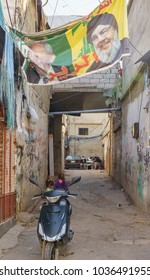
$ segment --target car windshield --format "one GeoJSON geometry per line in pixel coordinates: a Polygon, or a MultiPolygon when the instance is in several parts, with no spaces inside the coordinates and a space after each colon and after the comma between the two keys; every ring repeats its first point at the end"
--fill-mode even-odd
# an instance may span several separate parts
{"type": "Polygon", "coordinates": [[[79,156],[72,156],[68,155],[66,158],[66,160],[72,161],[76,161],[81,159],[81,157],[79,156]]]}

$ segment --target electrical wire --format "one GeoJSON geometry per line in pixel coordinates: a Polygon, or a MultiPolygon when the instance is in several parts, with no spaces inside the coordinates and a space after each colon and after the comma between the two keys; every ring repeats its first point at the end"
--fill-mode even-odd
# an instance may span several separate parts
{"type": "Polygon", "coordinates": [[[108,119],[107,123],[106,123],[101,132],[99,135],[88,137],[84,137],[72,135],[70,136],[70,140],[88,140],[97,138],[102,136],[102,134],[105,130],[106,129],[108,124],[110,121],[110,119],[108,119]]]}
{"type": "MultiPolygon", "coordinates": [[[[74,14],[77,14],[77,11],[80,11],[80,10],[85,8],[85,5],[80,5],[77,10],[75,11],[70,8],[69,5],[68,6],[69,8],[73,11],[74,14]]],[[[91,7],[91,5],[86,5],[86,9],[87,7],[91,7]]],[[[88,13],[87,14],[82,15],[83,17],[89,14],[88,13]]],[[[100,4],[99,0],[97,0],[99,3],[97,6],[100,4]]],[[[94,8],[91,8],[93,10],[94,8]]],[[[82,3],[82,1],[81,2],[82,3]]],[[[101,0],[100,0],[101,1],[101,0]]],[[[96,7],[95,7],[96,8],[96,7]]],[[[80,15],[81,15],[81,14],[80,15]]]]}
{"type": "MultiPolygon", "coordinates": [[[[96,137],[98,138],[90,139],[86,139],[88,140],[83,141],[81,139],[78,141],[76,141],[75,145],[83,145],[81,144],[85,145],[87,143],[90,142],[95,142],[93,143],[98,142],[99,144],[99,138],[101,137],[96,137]],[[87,142],[85,144],[85,141],[87,142]]],[[[70,144],[70,146],[71,146],[71,145],[70,144]]]]}
{"type": "MultiPolygon", "coordinates": [[[[83,15],[77,15],[76,14],[76,12],[73,8],[72,10],[72,6],[71,8],[70,5],[64,0],[63,1],[66,5],[66,7],[67,5],[70,11],[71,11],[72,15],[76,15],[76,16],[78,17],[78,16],[82,18],[83,17],[85,16],[83,15]]],[[[53,8],[50,4],[49,2],[47,3],[51,10],[53,10],[53,8]]],[[[66,21],[63,21],[62,17],[58,18],[65,24],[66,24],[66,21]]],[[[51,24],[51,29],[52,27],[52,22],[51,24]]],[[[103,0],[99,0],[97,1],[101,1],[103,0]]],[[[80,7],[84,7],[86,6],[82,6],[80,7]]],[[[58,15],[60,14],[54,13],[58,15]]]]}
{"type": "MultiPolygon", "coordinates": [[[[62,102],[65,100],[69,99],[77,95],[81,94],[81,92],[77,92],[79,93],[74,94],[59,100],[52,102],[50,103],[53,104],[54,104],[62,102]]],[[[107,78],[103,80],[103,83],[105,83],[109,78],[107,78]]],[[[102,74],[105,75],[108,73],[109,69],[106,71],[107,72],[102,74]]],[[[115,78],[116,76],[116,74],[114,74],[111,78],[115,78]]]]}
{"type": "Polygon", "coordinates": [[[26,9],[23,21],[22,25],[20,29],[21,32],[24,26],[25,22],[25,21],[27,14],[27,6],[26,9]]]}
{"type": "Polygon", "coordinates": [[[47,5],[48,1],[49,0],[45,0],[47,1],[42,5],[42,8],[47,5]]]}
{"type": "Polygon", "coordinates": [[[142,56],[143,56],[139,50],[132,44],[130,40],[129,41],[129,42],[136,51],[142,56]]]}
{"type": "Polygon", "coordinates": [[[15,7],[14,20],[14,25],[16,25],[16,10],[17,4],[17,0],[15,0],[15,7]]]}
{"type": "MultiPolygon", "coordinates": [[[[63,17],[59,17],[59,19],[62,23],[63,25],[67,23],[61,18],[63,17]]],[[[48,1],[48,5],[51,10],[53,10],[53,8],[48,1]]],[[[51,26],[51,30],[53,28],[51,24],[50,28],[51,26]]],[[[48,16],[49,19],[51,16],[48,16]]]]}
{"type": "Polygon", "coordinates": [[[11,25],[12,29],[13,27],[13,25],[10,13],[9,5],[8,4],[8,0],[6,0],[7,9],[10,21],[11,25]]]}
{"type": "Polygon", "coordinates": [[[59,0],[57,0],[54,11],[51,22],[51,26],[52,25],[55,14],[59,0]]]}
{"type": "Polygon", "coordinates": [[[73,14],[74,14],[74,10],[71,8],[70,7],[66,2],[65,0],[62,1],[68,6],[68,7],[73,14]]]}
{"type": "Polygon", "coordinates": [[[70,95],[67,97],[63,98],[63,99],[52,102],[50,103],[53,104],[59,103],[65,100],[69,99],[80,94],[82,92],[77,92],[79,93],[74,94],[70,96],[70,95]]]}
{"type": "MultiPolygon", "coordinates": [[[[90,134],[94,132],[93,131],[97,129],[98,127],[102,125],[101,122],[100,124],[96,126],[93,130],[90,131],[90,134]]],[[[103,121],[102,120],[102,122],[103,122],[103,121]]]]}

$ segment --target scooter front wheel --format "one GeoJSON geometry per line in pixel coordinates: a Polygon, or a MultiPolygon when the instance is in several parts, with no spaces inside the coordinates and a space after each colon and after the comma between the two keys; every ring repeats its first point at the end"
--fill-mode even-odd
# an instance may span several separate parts
{"type": "Polygon", "coordinates": [[[55,244],[51,242],[43,241],[42,248],[42,259],[49,260],[59,259],[58,258],[58,252],[57,252],[58,250],[55,246],[55,244]]]}

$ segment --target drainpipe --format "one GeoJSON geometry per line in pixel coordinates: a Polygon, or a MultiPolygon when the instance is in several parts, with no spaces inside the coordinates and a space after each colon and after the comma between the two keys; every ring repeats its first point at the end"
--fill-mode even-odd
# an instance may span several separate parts
{"type": "Polygon", "coordinates": [[[74,115],[72,114],[86,113],[90,113],[105,112],[120,111],[121,109],[121,107],[117,107],[115,108],[111,108],[97,109],[85,110],[69,111],[52,112],[49,113],[49,116],[60,115],[65,114],[69,114],[74,115]]]}

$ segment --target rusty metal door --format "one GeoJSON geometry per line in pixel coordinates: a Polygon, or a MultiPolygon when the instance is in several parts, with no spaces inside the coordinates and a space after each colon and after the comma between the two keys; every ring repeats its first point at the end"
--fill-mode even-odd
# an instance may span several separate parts
{"type": "Polygon", "coordinates": [[[6,125],[4,121],[4,117],[2,114],[2,110],[0,110],[0,223],[1,223],[15,216],[16,202],[15,181],[15,159],[14,136],[15,134],[7,129],[6,125]]]}

